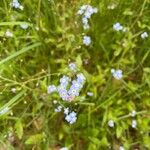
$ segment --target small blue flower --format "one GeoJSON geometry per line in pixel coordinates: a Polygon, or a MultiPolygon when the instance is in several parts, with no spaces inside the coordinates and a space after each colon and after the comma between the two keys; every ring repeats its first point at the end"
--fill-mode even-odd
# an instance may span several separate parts
{"type": "Polygon", "coordinates": [[[50,94],[53,92],[57,91],[57,89],[55,85],[49,85],[47,89],[47,93],[50,94]]]}
{"type": "Polygon", "coordinates": [[[123,26],[118,22],[114,24],[113,27],[114,30],[119,31],[123,30],[123,26]]]}
{"type": "Polygon", "coordinates": [[[89,29],[90,25],[89,27],[88,19],[90,19],[92,14],[97,13],[98,12],[97,8],[95,8],[89,5],[84,5],[82,6],[81,6],[77,13],[78,15],[82,15],[82,21],[84,30],[85,29],[89,29]]]}
{"type": "Polygon", "coordinates": [[[76,114],[73,110],[70,114],[66,115],[65,120],[71,124],[75,123],[77,119],[76,114]]]}
{"type": "Polygon", "coordinates": [[[12,7],[21,9],[22,10],[23,10],[23,6],[17,1],[19,0],[13,0],[11,4],[12,7]]]}
{"type": "Polygon", "coordinates": [[[77,82],[82,83],[86,80],[85,76],[81,73],[79,74],[77,74],[77,82]]]}
{"type": "Polygon", "coordinates": [[[77,67],[75,63],[71,63],[70,62],[69,67],[70,70],[75,72],[77,69],[77,67]]]}
{"type": "Polygon", "coordinates": [[[58,92],[60,97],[64,100],[67,100],[68,98],[68,94],[66,89],[62,88],[62,86],[59,86],[57,89],[58,92]]]}
{"type": "Polygon", "coordinates": [[[91,44],[91,40],[90,36],[84,36],[83,39],[83,44],[86,44],[84,45],[89,46],[91,44]]]}
{"type": "Polygon", "coordinates": [[[119,80],[123,77],[122,70],[118,69],[119,70],[111,69],[111,72],[114,78],[118,80],[119,80]]]}
{"type": "Polygon", "coordinates": [[[70,78],[66,76],[64,76],[60,79],[60,83],[62,87],[63,85],[65,88],[68,84],[70,80],[70,78]]]}
{"type": "Polygon", "coordinates": [[[72,85],[69,90],[68,93],[70,96],[79,96],[79,89],[77,88],[73,85],[72,85]]]}
{"type": "Polygon", "coordinates": [[[80,81],[79,83],[78,80],[74,80],[73,79],[72,84],[75,88],[80,89],[83,87],[83,83],[82,85],[80,81]]]}

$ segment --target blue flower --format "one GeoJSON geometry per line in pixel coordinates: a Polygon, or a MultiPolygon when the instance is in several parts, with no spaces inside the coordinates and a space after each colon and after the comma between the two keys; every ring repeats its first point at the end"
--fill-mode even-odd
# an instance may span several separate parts
{"type": "Polygon", "coordinates": [[[95,8],[89,5],[84,5],[82,6],[81,6],[77,13],[78,15],[82,15],[82,21],[84,30],[85,29],[89,29],[90,25],[89,27],[88,19],[90,19],[92,14],[97,13],[98,12],[97,8],[95,8]]]}
{"type": "Polygon", "coordinates": [[[85,76],[81,73],[79,74],[77,74],[77,82],[82,83],[86,80],[85,76]]]}
{"type": "Polygon", "coordinates": [[[69,67],[70,70],[75,72],[77,68],[76,64],[75,63],[71,63],[70,62],[69,67]]]}
{"type": "Polygon", "coordinates": [[[47,89],[47,93],[50,94],[53,92],[57,91],[57,89],[55,85],[49,85],[47,89]]]}
{"type": "Polygon", "coordinates": [[[118,22],[114,24],[113,27],[114,30],[119,31],[123,30],[123,26],[118,22]]]}
{"type": "Polygon", "coordinates": [[[71,85],[70,90],[69,88],[68,94],[71,96],[79,96],[79,89],[73,85],[71,85]]]}
{"type": "Polygon", "coordinates": [[[76,114],[73,110],[70,114],[66,115],[65,120],[71,124],[75,123],[77,119],[76,114]]]}
{"type": "Polygon", "coordinates": [[[80,89],[83,87],[83,83],[82,85],[80,81],[79,83],[78,80],[74,80],[73,79],[72,84],[75,88],[80,89]]]}
{"type": "Polygon", "coordinates": [[[17,1],[19,0],[13,0],[11,4],[12,7],[21,9],[22,10],[23,10],[23,6],[17,1]]]}
{"type": "Polygon", "coordinates": [[[60,97],[64,100],[68,100],[68,95],[67,91],[64,87],[60,86],[58,86],[57,89],[58,92],[60,97]]]}
{"type": "Polygon", "coordinates": [[[66,87],[67,87],[68,84],[70,80],[70,78],[66,76],[63,76],[60,80],[60,82],[61,86],[66,87]]]}
{"type": "Polygon", "coordinates": [[[83,44],[86,44],[84,45],[89,46],[91,44],[91,40],[90,36],[84,36],[83,39],[83,44]]]}
{"type": "Polygon", "coordinates": [[[118,80],[120,80],[122,78],[123,74],[122,75],[122,70],[118,69],[119,70],[111,69],[111,72],[114,78],[118,80]]]}

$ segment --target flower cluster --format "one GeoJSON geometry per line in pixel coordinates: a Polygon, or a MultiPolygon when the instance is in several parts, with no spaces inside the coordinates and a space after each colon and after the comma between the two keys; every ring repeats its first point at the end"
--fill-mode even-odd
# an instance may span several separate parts
{"type": "MultiPolygon", "coordinates": [[[[82,73],[78,73],[77,76],[76,80],[72,80],[72,83],[69,89],[68,88],[69,83],[71,80],[71,78],[65,75],[61,78],[60,79],[60,83],[57,87],[54,85],[49,85],[47,89],[47,93],[50,94],[54,92],[58,92],[59,96],[63,99],[62,100],[70,101],[72,100],[77,96],[79,96],[79,93],[83,87],[84,83],[86,79],[82,73]]],[[[72,64],[69,65],[70,70],[74,70],[72,71],[76,70],[76,65],[72,63],[72,64]]]]}
{"type": "Polygon", "coordinates": [[[11,4],[12,7],[21,9],[22,10],[23,10],[23,6],[17,1],[19,0],[13,0],[11,4]]]}
{"type": "Polygon", "coordinates": [[[84,36],[83,39],[83,44],[87,46],[89,46],[91,43],[91,38],[88,36],[84,36]]]}
{"type": "Polygon", "coordinates": [[[148,33],[147,32],[143,32],[141,35],[141,38],[144,39],[148,37],[148,33]]]}
{"type": "Polygon", "coordinates": [[[122,70],[118,69],[119,70],[111,69],[111,72],[114,78],[118,80],[120,80],[122,78],[123,74],[122,75],[122,70]]]}
{"type": "Polygon", "coordinates": [[[77,118],[77,114],[73,111],[70,111],[68,107],[66,108],[64,107],[63,109],[63,106],[59,105],[58,104],[57,108],[54,109],[55,112],[62,112],[60,111],[64,110],[65,119],[68,123],[72,124],[76,122],[77,118]]]}
{"type": "Polygon", "coordinates": [[[116,22],[113,26],[113,29],[117,31],[121,31],[125,32],[126,30],[126,28],[122,26],[118,21],[117,24],[116,22]]]}
{"type": "Polygon", "coordinates": [[[97,13],[98,12],[97,8],[95,8],[89,5],[84,5],[82,6],[81,6],[77,13],[78,15],[82,15],[82,21],[84,30],[85,29],[89,29],[90,25],[89,27],[88,19],[90,19],[92,14],[97,13]]]}

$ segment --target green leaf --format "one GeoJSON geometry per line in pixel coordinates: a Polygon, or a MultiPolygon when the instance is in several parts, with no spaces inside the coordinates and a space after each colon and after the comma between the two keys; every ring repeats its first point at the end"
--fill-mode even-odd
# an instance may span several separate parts
{"type": "Polygon", "coordinates": [[[15,127],[16,133],[19,139],[22,139],[23,133],[23,126],[21,120],[18,120],[15,125],[15,127]]]}
{"type": "Polygon", "coordinates": [[[78,55],[76,59],[77,66],[80,68],[82,65],[82,60],[80,55],[78,55]]]}
{"type": "Polygon", "coordinates": [[[45,136],[46,135],[42,133],[40,134],[31,135],[25,142],[25,144],[29,145],[32,144],[37,144],[41,142],[42,142],[42,141],[45,136]]]}
{"type": "Polygon", "coordinates": [[[32,49],[41,45],[41,44],[42,43],[38,42],[36,43],[35,43],[31,45],[21,49],[22,50],[18,51],[15,53],[0,61],[0,65],[1,65],[14,58],[32,49]]]}
{"type": "Polygon", "coordinates": [[[117,138],[120,138],[122,134],[122,128],[119,126],[117,126],[116,133],[117,138]]]}

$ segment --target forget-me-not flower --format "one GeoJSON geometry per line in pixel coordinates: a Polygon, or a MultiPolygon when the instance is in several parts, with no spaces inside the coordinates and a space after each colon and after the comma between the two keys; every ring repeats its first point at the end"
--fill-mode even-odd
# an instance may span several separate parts
{"type": "Polygon", "coordinates": [[[111,72],[114,78],[118,80],[119,80],[123,77],[122,70],[118,69],[119,70],[111,69],[111,72]]]}
{"type": "Polygon", "coordinates": [[[70,62],[69,67],[70,70],[75,72],[77,69],[77,67],[75,63],[71,63],[70,62]]]}
{"type": "Polygon", "coordinates": [[[117,31],[121,31],[125,28],[118,22],[113,25],[113,29],[117,31]]]}
{"type": "Polygon", "coordinates": [[[91,44],[91,40],[90,36],[84,36],[83,39],[83,44],[86,44],[84,45],[89,46],[91,44]]]}
{"type": "Polygon", "coordinates": [[[49,85],[47,88],[47,93],[50,94],[53,92],[57,91],[57,89],[55,85],[49,85]]]}
{"type": "Polygon", "coordinates": [[[76,114],[73,110],[72,112],[67,115],[66,114],[65,120],[71,124],[75,123],[77,119],[76,114]]]}

